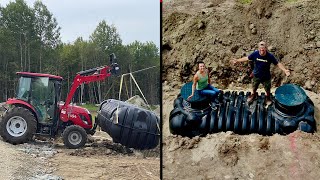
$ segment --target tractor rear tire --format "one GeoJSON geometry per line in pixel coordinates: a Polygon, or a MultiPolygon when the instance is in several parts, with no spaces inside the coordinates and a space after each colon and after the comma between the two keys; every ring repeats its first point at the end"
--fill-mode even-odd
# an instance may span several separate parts
{"type": "Polygon", "coordinates": [[[66,147],[70,148],[71,149],[75,149],[83,147],[86,144],[87,140],[87,134],[84,128],[81,127],[77,125],[72,125],[70,126],[69,126],[64,130],[62,135],[63,137],[63,141],[66,147]]]}
{"type": "Polygon", "coordinates": [[[25,108],[21,107],[13,107],[6,111],[4,115],[0,121],[0,134],[4,141],[8,142],[12,144],[19,144],[27,142],[31,140],[36,132],[37,126],[37,122],[35,117],[31,111],[25,108]]]}

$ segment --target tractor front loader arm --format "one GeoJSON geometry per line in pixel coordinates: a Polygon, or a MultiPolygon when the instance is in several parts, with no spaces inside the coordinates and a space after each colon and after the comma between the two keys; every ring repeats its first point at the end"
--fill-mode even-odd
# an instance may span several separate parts
{"type": "Polygon", "coordinates": [[[119,70],[119,66],[117,63],[113,62],[115,59],[115,55],[111,53],[110,58],[111,66],[102,66],[82,71],[78,72],[73,81],[70,91],[67,96],[66,100],[64,104],[61,108],[61,119],[63,120],[67,120],[68,118],[68,113],[66,113],[67,107],[70,103],[78,87],[82,84],[87,84],[91,82],[102,81],[114,74],[116,74],[119,70]]]}

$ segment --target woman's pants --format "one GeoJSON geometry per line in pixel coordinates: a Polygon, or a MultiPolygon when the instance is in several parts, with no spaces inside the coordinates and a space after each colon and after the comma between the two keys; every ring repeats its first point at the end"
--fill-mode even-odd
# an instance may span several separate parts
{"type": "Polygon", "coordinates": [[[216,98],[220,91],[220,90],[216,88],[209,84],[207,84],[209,85],[205,88],[201,90],[197,90],[201,96],[202,95],[210,96],[212,99],[213,100],[216,98]]]}

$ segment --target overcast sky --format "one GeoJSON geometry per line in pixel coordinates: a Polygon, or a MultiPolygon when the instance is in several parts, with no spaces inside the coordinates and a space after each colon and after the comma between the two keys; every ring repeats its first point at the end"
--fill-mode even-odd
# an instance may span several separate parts
{"type": "MultiPolygon", "coordinates": [[[[109,25],[112,24],[116,27],[124,44],[128,44],[136,40],[141,42],[152,41],[159,47],[160,45],[160,4],[159,0],[42,0],[42,1],[57,20],[58,24],[61,28],[61,40],[66,43],[70,42],[70,43],[74,42],[77,37],[82,37],[87,41],[100,21],[105,20],[109,25]]],[[[15,0],[0,0],[1,7],[5,7],[9,2],[15,0]]],[[[30,7],[33,7],[33,5],[36,0],[25,0],[30,7]]]]}

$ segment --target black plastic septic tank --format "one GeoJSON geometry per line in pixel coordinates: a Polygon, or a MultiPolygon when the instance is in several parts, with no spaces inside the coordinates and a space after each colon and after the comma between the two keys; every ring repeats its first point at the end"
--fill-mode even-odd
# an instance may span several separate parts
{"type": "Polygon", "coordinates": [[[158,144],[160,135],[159,128],[158,124],[160,123],[159,117],[157,117],[155,113],[152,112],[122,101],[110,99],[101,103],[97,118],[100,127],[112,137],[114,142],[119,143],[125,146],[130,148],[141,149],[150,149],[155,148],[158,144]]]}
{"type": "Polygon", "coordinates": [[[256,133],[264,135],[281,134],[288,134],[298,129],[302,131],[311,133],[317,130],[316,123],[314,116],[314,105],[301,87],[293,84],[287,84],[277,88],[275,95],[270,98],[275,102],[266,107],[266,97],[264,92],[259,95],[252,103],[248,104],[247,100],[251,93],[250,92],[244,93],[243,91],[237,92],[235,91],[231,92],[227,91],[219,94],[217,99],[211,103],[204,99],[198,98],[195,94],[195,102],[185,100],[191,93],[189,88],[189,92],[181,90],[181,93],[174,102],[174,107],[170,114],[169,121],[170,133],[185,136],[205,135],[208,133],[215,133],[223,131],[232,131],[239,134],[245,134],[256,133]]]}

